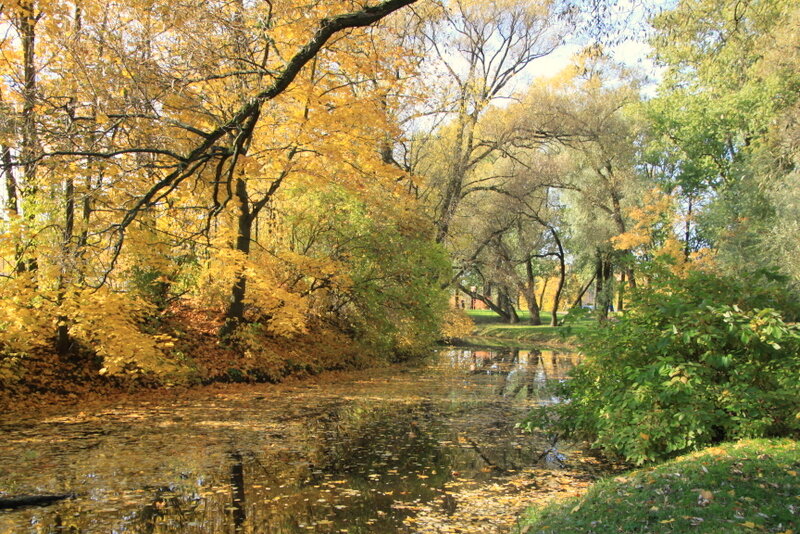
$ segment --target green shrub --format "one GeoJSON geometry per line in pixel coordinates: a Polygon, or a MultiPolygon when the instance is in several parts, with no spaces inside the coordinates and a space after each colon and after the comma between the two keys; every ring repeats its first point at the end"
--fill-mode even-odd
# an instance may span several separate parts
{"type": "Polygon", "coordinates": [[[534,412],[523,425],[530,428],[549,420],[556,430],[571,436],[590,439],[597,446],[639,464],[669,457],[729,439],[796,435],[800,429],[800,327],[786,320],[797,316],[793,303],[777,288],[764,281],[737,281],[696,273],[685,279],[669,278],[637,292],[628,313],[591,331],[580,344],[586,360],[575,371],[573,379],[563,385],[562,395],[568,400],[561,405],[534,412]]]}

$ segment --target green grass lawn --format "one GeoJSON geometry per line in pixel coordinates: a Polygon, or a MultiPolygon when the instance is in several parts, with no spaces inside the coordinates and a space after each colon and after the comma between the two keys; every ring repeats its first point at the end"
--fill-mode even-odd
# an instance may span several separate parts
{"type": "Polygon", "coordinates": [[[534,326],[527,323],[530,316],[529,312],[520,312],[521,323],[511,325],[505,322],[495,313],[489,310],[465,310],[475,325],[474,334],[465,341],[480,345],[506,347],[532,344],[547,345],[570,346],[593,321],[589,318],[582,319],[575,324],[567,327],[553,327],[549,325],[551,314],[545,311],[541,315],[543,325],[534,326]]]}
{"type": "Polygon", "coordinates": [[[800,522],[800,442],[786,440],[749,440],[710,448],[669,461],[655,467],[642,469],[596,483],[585,496],[553,503],[543,508],[531,508],[520,520],[517,534],[560,533],[726,533],[771,533],[798,534],[800,522]]]}

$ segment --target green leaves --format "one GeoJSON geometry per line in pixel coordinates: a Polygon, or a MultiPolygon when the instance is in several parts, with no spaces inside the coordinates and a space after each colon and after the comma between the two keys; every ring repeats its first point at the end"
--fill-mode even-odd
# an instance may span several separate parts
{"type": "Polygon", "coordinates": [[[638,292],[630,311],[616,322],[595,329],[582,346],[586,359],[566,389],[570,402],[554,409],[559,413],[547,417],[563,432],[593,440],[595,445],[640,464],[698,448],[724,439],[795,434],[800,432],[800,422],[792,416],[800,409],[799,391],[800,377],[800,327],[786,321],[783,314],[774,308],[760,307],[771,301],[776,306],[783,301],[767,287],[754,281],[743,283],[695,273],[686,279],[668,279],[638,292]]]}

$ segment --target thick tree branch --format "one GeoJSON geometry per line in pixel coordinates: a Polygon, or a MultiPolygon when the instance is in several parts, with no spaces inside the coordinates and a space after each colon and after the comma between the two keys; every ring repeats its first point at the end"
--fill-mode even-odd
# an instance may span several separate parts
{"type": "Polygon", "coordinates": [[[163,190],[173,190],[183,181],[192,175],[197,161],[207,158],[211,152],[218,148],[217,143],[226,136],[231,135],[235,136],[235,146],[221,150],[222,158],[229,157],[247,145],[253,129],[249,126],[254,124],[260,114],[263,104],[273,99],[285,91],[295,79],[306,64],[316,56],[334,34],[348,28],[365,27],[378,21],[403,7],[414,3],[418,0],[387,0],[376,5],[367,7],[355,12],[324,18],[313,36],[287,63],[281,72],[276,76],[271,85],[256,95],[226,122],[207,134],[201,143],[180,160],[175,169],[156,183],[130,208],[122,219],[116,226],[117,238],[113,248],[111,263],[101,284],[113,268],[119,256],[123,244],[125,231],[142,210],[150,206],[163,190]]]}

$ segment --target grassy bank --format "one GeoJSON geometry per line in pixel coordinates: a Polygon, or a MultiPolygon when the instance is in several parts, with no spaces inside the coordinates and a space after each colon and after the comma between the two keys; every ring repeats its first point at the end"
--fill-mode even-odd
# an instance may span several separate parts
{"type": "Polygon", "coordinates": [[[530,509],[520,520],[517,534],[556,533],[636,533],[742,533],[763,532],[797,534],[800,518],[800,443],[792,440],[747,440],[736,443],[725,444],[681,457],[650,468],[643,469],[596,483],[585,496],[553,503],[547,507],[530,509]]]}
{"type": "Polygon", "coordinates": [[[550,326],[551,314],[546,312],[541,313],[542,325],[535,326],[528,323],[530,316],[529,312],[520,312],[521,323],[515,324],[509,324],[492,311],[488,310],[467,310],[466,312],[475,325],[474,334],[465,340],[470,343],[483,346],[510,347],[535,344],[541,346],[571,347],[576,339],[592,324],[593,320],[587,317],[576,322],[566,327],[562,326],[556,327],[550,326]]]}

